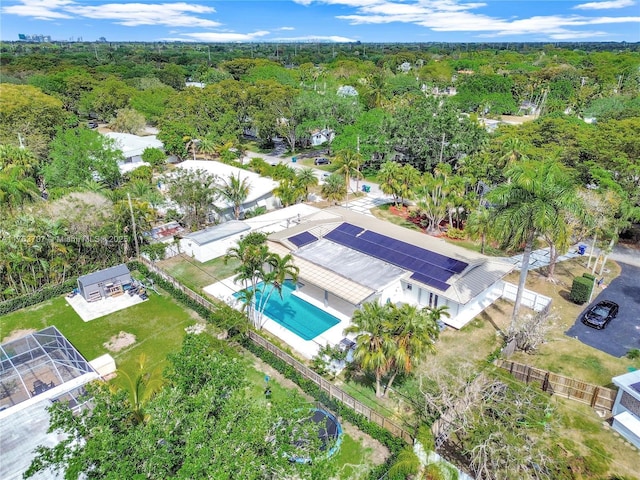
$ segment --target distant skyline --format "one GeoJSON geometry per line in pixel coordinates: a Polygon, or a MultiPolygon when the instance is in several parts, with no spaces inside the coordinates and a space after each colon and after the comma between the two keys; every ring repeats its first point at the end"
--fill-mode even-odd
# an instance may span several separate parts
{"type": "Polygon", "coordinates": [[[209,0],[190,2],[182,1],[36,0],[3,0],[0,9],[0,34],[3,41],[18,41],[18,34],[51,36],[54,41],[78,40],[95,41],[102,37],[110,41],[281,42],[598,42],[640,42],[640,0],[560,1],[553,0],[531,1],[396,0],[265,0],[261,1],[209,0]]]}

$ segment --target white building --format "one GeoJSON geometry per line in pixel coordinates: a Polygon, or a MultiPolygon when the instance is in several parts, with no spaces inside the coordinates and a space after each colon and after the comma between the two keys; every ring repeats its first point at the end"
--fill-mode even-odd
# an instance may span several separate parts
{"type": "Polygon", "coordinates": [[[105,136],[114,140],[117,148],[123,152],[123,161],[119,163],[120,170],[123,174],[143,165],[150,165],[142,160],[142,154],[146,148],[156,148],[164,150],[164,146],[162,142],[157,139],[155,135],[141,136],[126,133],[114,132],[103,133],[105,136]]]}
{"type": "Polygon", "coordinates": [[[350,316],[363,303],[373,301],[414,304],[420,306],[437,307],[446,306],[451,317],[442,319],[450,326],[461,328],[502,294],[503,288],[502,278],[514,268],[514,264],[451,245],[440,239],[395,225],[339,207],[319,211],[293,227],[270,235],[270,249],[280,254],[292,253],[299,270],[300,289],[302,293],[350,316]]]}
{"type": "Polygon", "coordinates": [[[626,374],[614,377],[612,381],[619,389],[612,411],[613,417],[613,421],[612,428],[619,433],[636,447],[640,449],[640,369],[626,374]]]}
{"type": "MultiPolygon", "coordinates": [[[[273,179],[264,177],[252,172],[216,161],[196,160],[187,160],[175,166],[187,170],[201,170],[206,172],[219,178],[221,185],[231,177],[239,177],[241,181],[246,179],[249,186],[249,193],[246,199],[241,206],[241,212],[247,211],[262,205],[269,210],[279,206],[279,201],[273,195],[273,190],[278,187],[279,183],[273,179]]],[[[230,220],[234,218],[233,213],[233,205],[227,201],[222,199],[215,202],[220,211],[221,220],[230,220]]]]}
{"type": "Polygon", "coordinates": [[[325,128],[323,129],[316,130],[311,133],[310,141],[312,146],[319,146],[325,143],[333,141],[335,136],[335,132],[331,129],[325,128]]]}

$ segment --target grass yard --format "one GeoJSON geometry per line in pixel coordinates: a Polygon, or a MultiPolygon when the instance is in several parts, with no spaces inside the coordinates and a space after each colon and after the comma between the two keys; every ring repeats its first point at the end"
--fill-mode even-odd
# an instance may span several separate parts
{"type": "Polygon", "coordinates": [[[220,281],[233,275],[234,269],[239,265],[238,261],[231,259],[226,265],[222,257],[214,259],[204,263],[201,263],[196,260],[185,255],[181,254],[172,258],[158,262],[158,266],[176,279],[184,285],[199,293],[203,287],[220,281]]]}
{"type": "Polygon", "coordinates": [[[109,352],[115,360],[117,367],[132,376],[137,372],[136,361],[143,352],[147,357],[147,367],[150,371],[156,369],[162,370],[166,363],[166,354],[179,350],[185,333],[184,328],[194,324],[199,318],[196,314],[186,310],[179,305],[166,293],[160,290],[162,295],[151,293],[148,301],[85,323],[75,312],[63,296],[0,317],[0,329],[3,339],[18,329],[31,329],[38,330],[54,324],[61,332],[79,351],[88,361],[109,352]],[[135,343],[117,352],[111,352],[103,345],[121,331],[135,335],[136,339],[135,343]]]}

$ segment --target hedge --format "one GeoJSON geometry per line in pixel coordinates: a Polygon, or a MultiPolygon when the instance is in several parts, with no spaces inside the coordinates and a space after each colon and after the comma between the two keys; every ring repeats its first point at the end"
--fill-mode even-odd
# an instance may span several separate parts
{"type": "Polygon", "coordinates": [[[578,304],[583,304],[587,302],[592,291],[594,284],[594,280],[584,277],[576,277],[573,281],[572,288],[570,294],[570,300],[578,304]]]}
{"type": "Polygon", "coordinates": [[[0,315],[4,315],[23,308],[31,306],[72,291],[77,285],[77,280],[74,278],[66,281],[60,284],[54,285],[49,287],[45,287],[33,293],[26,295],[10,299],[1,303],[0,304],[0,315]]]}

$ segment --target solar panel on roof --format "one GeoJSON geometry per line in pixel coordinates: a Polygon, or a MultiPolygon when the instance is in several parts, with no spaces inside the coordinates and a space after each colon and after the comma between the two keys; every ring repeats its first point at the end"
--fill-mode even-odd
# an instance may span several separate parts
{"type": "Polygon", "coordinates": [[[448,289],[450,285],[446,283],[454,273],[459,273],[466,268],[467,263],[448,257],[372,231],[367,231],[355,225],[343,223],[327,234],[325,238],[340,244],[413,272],[416,280],[443,290],[448,289]]]}
{"type": "Polygon", "coordinates": [[[417,272],[410,276],[410,278],[430,286],[437,288],[442,291],[445,291],[451,286],[445,282],[439,280],[422,274],[417,272]]]}
{"type": "Polygon", "coordinates": [[[306,231],[288,238],[289,241],[299,248],[305,245],[312,243],[318,239],[317,237],[310,233],[306,231]]]}
{"type": "Polygon", "coordinates": [[[344,222],[335,229],[334,231],[336,230],[342,232],[355,236],[359,234],[365,230],[361,227],[344,222]]]}
{"type": "Polygon", "coordinates": [[[629,385],[636,391],[640,393],[640,382],[633,384],[629,385]]]}

